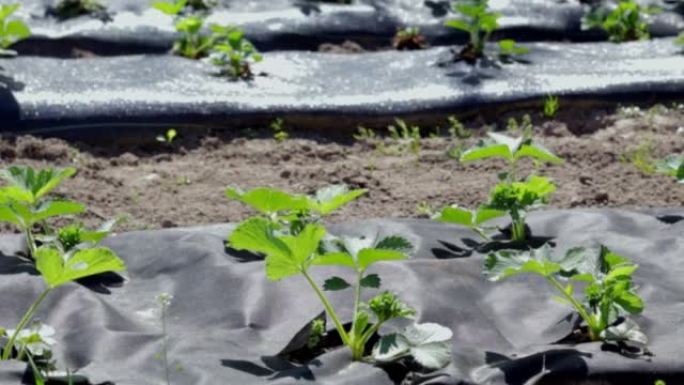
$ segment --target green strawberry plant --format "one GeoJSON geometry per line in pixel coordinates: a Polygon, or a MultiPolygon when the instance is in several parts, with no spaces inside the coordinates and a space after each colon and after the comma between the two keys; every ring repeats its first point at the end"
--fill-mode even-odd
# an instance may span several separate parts
{"type": "Polygon", "coordinates": [[[202,33],[202,29],[204,25],[204,17],[195,15],[181,15],[187,4],[187,0],[179,0],[172,2],[158,1],[152,4],[152,7],[166,14],[175,18],[175,26],[176,30],[180,36],[173,45],[173,52],[181,56],[192,59],[199,59],[208,55],[211,48],[214,43],[213,38],[202,33]]]}
{"type": "Polygon", "coordinates": [[[31,36],[31,31],[25,22],[17,19],[9,19],[21,6],[20,2],[13,4],[0,4],[0,56],[17,56],[17,52],[9,49],[12,45],[31,36]]]}
{"type": "Polygon", "coordinates": [[[213,38],[216,43],[211,47],[211,63],[219,68],[221,75],[227,76],[234,80],[241,79],[249,79],[253,77],[251,69],[251,64],[260,62],[263,58],[250,41],[245,38],[244,32],[236,27],[213,25],[211,29],[213,33],[213,38]]]}
{"type": "Polygon", "coordinates": [[[449,223],[453,223],[468,227],[476,232],[486,240],[491,240],[487,234],[491,229],[483,226],[488,221],[508,214],[511,219],[511,241],[522,241],[526,240],[525,221],[526,213],[547,203],[551,195],[557,188],[549,178],[531,175],[521,181],[518,176],[518,163],[523,159],[528,158],[538,163],[560,164],[562,160],[551,152],[534,141],[530,133],[525,133],[522,137],[512,138],[505,135],[490,132],[488,140],[482,140],[474,147],[464,152],[461,156],[461,162],[466,162],[496,158],[504,160],[508,166],[506,170],[498,174],[500,181],[491,191],[488,202],[481,205],[475,210],[469,210],[456,205],[445,208],[435,216],[436,220],[449,223]]]}
{"type": "Polygon", "coordinates": [[[237,188],[228,187],[224,193],[230,199],[238,201],[249,206],[259,212],[261,216],[269,221],[281,232],[296,234],[308,224],[318,223],[322,217],[330,214],[345,205],[357,199],[368,191],[364,189],[358,189],[350,190],[346,185],[332,185],[318,190],[314,195],[291,194],[280,190],[264,187],[260,187],[247,191],[243,191],[237,188]]]}
{"type": "Polygon", "coordinates": [[[0,221],[10,223],[16,226],[24,233],[31,256],[35,254],[35,242],[33,230],[35,225],[41,225],[45,231],[48,227],[45,220],[52,218],[65,215],[79,214],[85,211],[85,206],[79,203],[63,199],[51,199],[47,195],[62,182],[76,173],[75,168],[67,168],[62,170],[48,169],[37,171],[29,167],[13,166],[0,170],[0,179],[5,181],[6,185],[0,188],[0,221]]]}
{"type": "Polygon", "coordinates": [[[543,116],[551,119],[555,117],[560,107],[559,97],[551,95],[547,95],[544,99],[543,106],[543,116]]]}
{"type": "Polygon", "coordinates": [[[644,307],[643,301],[636,292],[632,279],[634,272],[639,268],[628,259],[615,253],[604,247],[588,249],[582,248],[569,249],[563,256],[554,255],[550,246],[545,245],[541,248],[526,251],[504,250],[492,253],[487,256],[484,266],[485,274],[488,279],[496,282],[512,276],[529,273],[537,275],[545,279],[560,295],[553,298],[562,304],[569,306],[582,318],[587,338],[592,341],[600,340],[622,344],[631,344],[641,347],[647,345],[647,336],[639,330],[637,324],[625,316],[640,314],[644,307]],[[577,298],[575,287],[579,284],[585,285],[583,298],[577,298]]]}
{"type": "MultiPolygon", "coordinates": [[[[293,276],[300,275],[306,280],[322,304],[333,323],[344,345],[350,349],[353,361],[363,360],[367,353],[369,341],[374,337],[384,323],[395,318],[406,318],[414,315],[415,311],[399,300],[395,294],[386,291],[364,302],[363,289],[378,289],[381,285],[381,278],[376,274],[368,274],[368,270],[377,262],[402,260],[407,258],[406,251],[413,249],[409,242],[400,237],[334,237],[327,235],[324,227],[316,223],[308,223],[296,234],[283,234],[275,223],[263,217],[253,217],[239,224],[229,237],[228,242],[233,249],[265,254],[266,277],[270,280],[276,281],[293,276]],[[353,306],[352,323],[349,329],[345,329],[342,319],[326,296],[325,291],[338,291],[353,288],[353,306]],[[314,266],[336,266],[345,268],[353,272],[355,279],[352,283],[338,276],[328,278],[321,288],[310,272],[314,266]]],[[[402,338],[406,341],[401,353],[394,352],[397,359],[409,356],[426,368],[435,369],[445,366],[450,360],[450,335],[437,341],[414,338],[410,335],[402,338]]],[[[379,361],[390,354],[386,342],[384,347],[375,348],[379,361]]],[[[271,210],[282,207],[271,199],[271,210]]],[[[433,324],[422,324],[423,328],[434,330],[433,324]]]]}
{"type": "Polygon", "coordinates": [[[616,7],[611,9],[605,4],[601,4],[589,11],[583,19],[583,29],[599,28],[602,29],[608,34],[610,41],[618,43],[622,42],[640,40],[648,40],[650,37],[648,25],[645,20],[646,15],[656,13],[660,11],[657,7],[644,7],[633,0],[623,0],[618,3],[616,7]]]}
{"type": "MultiPolygon", "coordinates": [[[[458,55],[460,59],[472,64],[485,57],[485,48],[492,35],[499,27],[498,20],[502,14],[489,10],[489,0],[463,0],[453,2],[453,10],[461,16],[457,19],[449,20],[445,22],[445,26],[466,32],[469,36],[469,41],[464,48],[460,51],[458,55]]],[[[499,50],[499,54],[503,62],[508,61],[515,56],[528,53],[529,49],[517,45],[515,41],[511,39],[506,39],[498,42],[499,50]]]]}

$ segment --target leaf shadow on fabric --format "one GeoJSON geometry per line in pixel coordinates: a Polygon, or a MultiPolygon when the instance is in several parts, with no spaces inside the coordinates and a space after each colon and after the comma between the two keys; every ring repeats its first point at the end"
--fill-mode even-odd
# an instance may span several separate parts
{"type": "Polygon", "coordinates": [[[260,262],[264,260],[264,256],[244,250],[237,250],[231,247],[227,244],[225,244],[224,250],[228,257],[237,262],[241,263],[260,262]]]}
{"type": "Polygon", "coordinates": [[[683,220],[684,220],[684,216],[676,215],[659,215],[661,216],[656,216],[656,219],[661,222],[670,225],[675,224],[683,220]]]}
{"type": "Polygon", "coordinates": [[[309,0],[296,0],[293,4],[294,7],[299,8],[302,13],[307,16],[311,16],[313,14],[321,14],[321,9],[319,5],[309,0]]]}
{"type": "Polygon", "coordinates": [[[525,241],[509,241],[507,236],[503,234],[499,234],[492,239],[492,241],[487,242],[475,240],[471,238],[460,238],[463,247],[453,243],[441,240],[438,241],[444,248],[432,248],[431,251],[434,257],[438,259],[449,259],[466,258],[470,257],[475,253],[487,253],[507,249],[526,250],[530,248],[538,248],[547,243],[554,247],[553,237],[531,236],[525,241]]]}
{"type": "Polygon", "coordinates": [[[585,358],[591,358],[592,354],[583,352],[573,349],[552,349],[522,357],[510,357],[494,352],[485,352],[485,361],[487,365],[476,370],[473,375],[476,382],[485,383],[503,374],[505,385],[519,385],[538,384],[543,378],[561,375],[576,378],[587,378],[588,368],[585,358]]]}
{"type": "Polygon", "coordinates": [[[12,121],[18,121],[20,117],[20,110],[19,105],[13,93],[13,92],[22,90],[25,88],[25,84],[17,81],[11,76],[7,75],[3,67],[0,67],[0,116],[2,116],[3,120],[12,121]]]}
{"type": "Polygon", "coordinates": [[[322,363],[318,360],[314,360],[305,365],[297,365],[292,363],[281,357],[275,356],[261,356],[261,364],[246,360],[222,359],[221,363],[223,366],[259,377],[263,377],[269,380],[274,380],[282,378],[290,378],[300,380],[315,381],[316,379],[309,366],[321,367],[322,363]]]}
{"type": "Polygon", "coordinates": [[[80,285],[94,292],[101,294],[111,294],[111,290],[109,289],[122,287],[125,281],[125,279],[119,274],[112,272],[103,273],[83,278],[76,281],[80,285]]]}
{"type": "Polygon", "coordinates": [[[425,0],[424,5],[430,9],[432,16],[439,18],[446,16],[450,11],[451,6],[449,0],[425,0]]]}
{"type": "Polygon", "coordinates": [[[7,255],[0,253],[0,275],[12,275],[24,273],[34,276],[40,275],[39,273],[31,262],[24,258],[14,255],[7,255]]]}

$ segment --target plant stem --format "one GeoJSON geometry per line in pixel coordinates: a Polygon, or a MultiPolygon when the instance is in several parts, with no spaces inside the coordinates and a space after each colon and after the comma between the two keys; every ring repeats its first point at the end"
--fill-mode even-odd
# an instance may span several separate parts
{"type": "Polygon", "coordinates": [[[302,273],[317,295],[322,303],[326,311],[332,320],[344,344],[351,347],[351,342],[349,337],[342,324],[329,301],[325,295],[305,269],[302,273]]]}
{"type": "Polygon", "coordinates": [[[523,241],[526,239],[526,235],[524,218],[514,218],[512,222],[511,233],[511,239],[514,241],[523,241]]]}
{"type": "Polygon", "coordinates": [[[599,337],[596,324],[591,316],[586,310],[583,305],[576,300],[572,295],[568,294],[563,286],[552,276],[546,277],[547,281],[559,291],[573,306],[587,324],[588,328],[589,328],[590,338],[593,342],[599,340],[599,337]]]}
{"type": "Polygon", "coordinates": [[[35,240],[34,238],[30,227],[25,228],[25,236],[27,244],[29,250],[30,258],[35,259],[35,253],[36,249],[35,240]]]}
{"type": "Polygon", "coordinates": [[[13,346],[18,335],[25,327],[30,321],[33,317],[38,307],[52,289],[53,288],[47,288],[38,298],[31,306],[28,310],[24,315],[15,329],[4,348],[2,356],[2,360],[9,360],[11,355],[13,346]]]}

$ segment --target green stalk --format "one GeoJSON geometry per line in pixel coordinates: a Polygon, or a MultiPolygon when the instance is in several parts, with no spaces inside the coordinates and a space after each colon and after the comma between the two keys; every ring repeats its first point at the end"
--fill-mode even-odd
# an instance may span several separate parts
{"type": "Polygon", "coordinates": [[[323,305],[327,313],[333,321],[338,332],[344,344],[351,347],[351,342],[349,336],[345,330],[334,309],[325,295],[305,269],[302,273],[319,298],[323,305]]]}
{"type": "Polygon", "coordinates": [[[24,230],[29,253],[31,258],[35,259],[35,253],[36,249],[35,240],[31,230],[30,226],[24,230]]]}
{"type": "Polygon", "coordinates": [[[586,310],[583,305],[576,300],[573,296],[567,293],[562,285],[552,276],[545,277],[549,283],[553,286],[562,294],[565,299],[569,301],[587,324],[589,328],[590,338],[593,342],[599,340],[599,334],[598,327],[591,316],[586,310]]]}
{"type": "Polygon", "coordinates": [[[357,274],[357,280],[355,288],[354,304],[353,313],[353,319],[352,326],[350,330],[350,336],[352,352],[352,358],[355,362],[362,358],[365,346],[365,342],[362,337],[356,334],[356,329],[357,317],[359,309],[361,297],[361,280],[363,276],[363,272],[359,271],[357,274]]]}
{"type": "Polygon", "coordinates": [[[21,319],[14,332],[3,349],[2,360],[9,360],[11,355],[12,349],[14,345],[16,339],[20,331],[22,331],[25,327],[31,320],[41,302],[43,301],[52,288],[47,288],[38,298],[31,306],[21,319]]]}

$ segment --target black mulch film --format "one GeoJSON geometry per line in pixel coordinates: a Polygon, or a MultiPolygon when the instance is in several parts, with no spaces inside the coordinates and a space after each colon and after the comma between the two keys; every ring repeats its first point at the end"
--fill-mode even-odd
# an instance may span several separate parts
{"type": "MultiPolygon", "coordinates": [[[[552,291],[541,278],[522,276],[494,284],[481,277],[483,256],[473,249],[476,235],[459,227],[422,220],[372,220],[331,226],[333,233],[354,235],[367,231],[404,235],[419,248],[412,260],[378,265],[372,270],[382,276],[385,288],[394,291],[417,311],[417,322],[437,322],[453,329],[453,362],[441,371],[427,374],[412,372],[400,367],[377,367],[362,363],[352,363],[346,349],[335,348],[305,363],[293,363],[278,355],[302,328],[322,313],[322,307],[300,276],[273,283],[265,279],[263,262],[252,255],[227,252],[224,243],[232,225],[118,234],[105,241],[125,260],[130,270],[121,277],[110,276],[81,285],[70,284],[53,292],[38,315],[57,330],[56,356],[59,363],[75,370],[95,384],[142,385],[163,383],[164,368],[155,357],[161,350],[163,338],[155,297],[161,293],[174,295],[167,317],[168,357],[173,369],[170,380],[176,384],[371,384],[489,384],[493,385],[556,384],[609,384],[652,385],[657,378],[672,384],[684,383],[684,359],[680,353],[684,342],[684,271],[682,235],[684,231],[683,211],[635,212],[612,210],[537,211],[528,218],[534,240],[551,242],[557,249],[604,244],[640,265],[634,278],[647,309],[636,320],[650,339],[650,356],[626,357],[598,343],[557,344],[571,329],[568,309],[551,300],[552,291]]],[[[0,275],[0,324],[11,326],[40,291],[43,284],[35,272],[17,267],[14,256],[23,242],[17,235],[0,237],[0,275]]],[[[0,370],[0,384],[17,384],[26,367],[13,364],[0,370]]],[[[345,318],[352,312],[345,295],[330,297],[345,318]]],[[[324,268],[314,275],[319,280],[326,276],[324,268]]]]}

